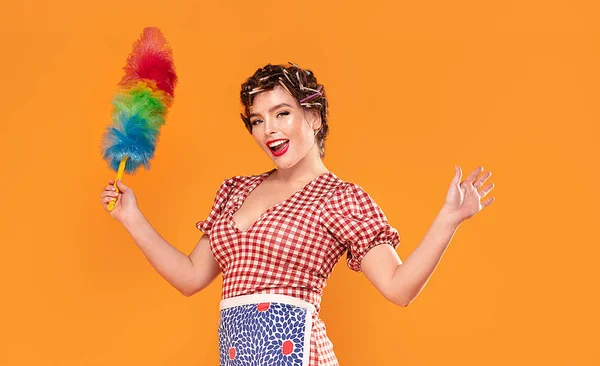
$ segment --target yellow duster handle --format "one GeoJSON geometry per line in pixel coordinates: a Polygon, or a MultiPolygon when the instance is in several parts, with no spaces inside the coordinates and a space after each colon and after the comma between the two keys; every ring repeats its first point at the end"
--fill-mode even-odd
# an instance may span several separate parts
{"type": "MultiPolygon", "coordinates": [[[[119,191],[117,187],[117,180],[121,179],[123,175],[126,163],[126,162],[128,158],[126,155],[120,162],[118,170],[116,180],[115,178],[114,186],[116,190],[117,194],[119,191]]],[[[110,201],[108,205],[108,210],[111,211],[114,209],[115,203],[117,201],[110,201]]]]}

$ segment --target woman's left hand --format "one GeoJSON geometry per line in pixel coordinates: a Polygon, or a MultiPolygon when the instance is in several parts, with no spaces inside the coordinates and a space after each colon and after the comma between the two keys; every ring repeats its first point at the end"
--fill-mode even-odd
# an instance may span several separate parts
{"type": "Polygon", "coordinates": [[[473,216],[489,205],[494,202],[495,198],[491,196],[482,202],[482,200],[494,187],[493,183],[488,184],[486,187],[482,188],[485,183],[491,175],[490,171],[484,172],[483,167],[479,167],[472,172],[465,180],[461,182],[462,175],[462,171],[460,167],[456,166],[456,171],[447,194],[445,203],[442,210],[448,214],[459,224],[473,216]]]}

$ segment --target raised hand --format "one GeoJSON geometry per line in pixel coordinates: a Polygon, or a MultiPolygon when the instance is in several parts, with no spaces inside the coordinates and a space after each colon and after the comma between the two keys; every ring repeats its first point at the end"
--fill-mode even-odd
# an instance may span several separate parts
{"type": "Polygon", "coordinates": [[[109,180],[108,184],[101,193],[101,202],[105,210],[111,214],[115,219],[122,223],[129,217],[138,211],[139,209],[135,195],[132,189],[123,184],[121,180],[117,180],[117,187],[119,191],[118,194],[114,188],[114,180],[109,180]],[[112,201],[117,201],[112,212],[108,208],[108,204],[112,201]]]}
{"type": "Polygon", "coordinates": [[[484,172],[483,167],[479,167],[472,172],[465,180],[461,182],[462,172],[460,166],[456,166],[456,171],[447,194],[443,210],[447,212],[459,224],[465,220],[470,218],[495,201],[495,197],[490,197],[482,201],[485,196],[494,188],[494,184],[490,183],[486,187],[482,188],[485,183],[491,175],[491,171],[484,172]]]}

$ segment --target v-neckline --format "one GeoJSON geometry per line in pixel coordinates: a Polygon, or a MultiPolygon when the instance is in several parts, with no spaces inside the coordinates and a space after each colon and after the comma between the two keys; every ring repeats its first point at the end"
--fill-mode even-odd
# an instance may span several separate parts
{"type": "Polygon", "coordinates": [[[260,215],[257,218],[249,227],[244,230],[240,229],[234,219],[233,215],[240,209],[251,192],[255,189],[276,171],[278,170],[275,168],[258,176],[256,180],[239,195],[236,199],[236,204],[233,209],[229,213],[229,218],[230,224],[234,230],[241,234],[249,232],[266,216],[278,208],[283,206],[304,192],[322,178],[334,174],[330,171],[329,171],[318,176],[306,184],[300,189],[285,199],[269,208],[260,215]]]}

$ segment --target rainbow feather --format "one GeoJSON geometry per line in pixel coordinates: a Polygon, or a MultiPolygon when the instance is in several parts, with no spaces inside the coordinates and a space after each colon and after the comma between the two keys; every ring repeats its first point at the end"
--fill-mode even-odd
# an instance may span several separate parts
{"type": "Polygon", "coordinates": [[[164,124],[168,108],[173,104],[174,90],[178,81],[173,62],[172,51],[159,29],[155,27],[149,27],[144,29],[140,38],[134,43],[132,52],[129,56],[124,68],[125,74],[118,84],[119,88],[112,100],[113,109],[112,118],[112,125],[108,126],[102,138],[102,153],[110,168],[118,172],[118,180],[123,171],[132,174],[141,166],[150,169],[150,161],[153,157],[160,132],[160,127],[164,124]]]}

